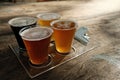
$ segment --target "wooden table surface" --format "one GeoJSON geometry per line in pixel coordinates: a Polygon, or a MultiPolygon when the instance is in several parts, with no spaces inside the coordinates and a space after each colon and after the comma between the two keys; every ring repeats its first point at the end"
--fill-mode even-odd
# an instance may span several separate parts
{"type": "Polygon", "coordinates": [[[15,37],[9,25],[8,24],[8,20],[15,17],[22,16],[34,16],[34,17],[39,13],[50,12],[54,12],[59,13],[62,17],[62,19],[73,19],[77,21],[79,25],[79,27],[84,26],[88,27],[89,33],[91,37],[90,39],[94,41],[91,42],[97,42],[94,46],[99,46],[93,50],[90,51],[83,54],[76,58],[71,60],[66,63],[59,66],[35,78],[32,79],[33,80],[85,80],[120,80],[120,23],[120,4],[119,6],[120,2],[119,0],[113,1],[115,0],[100,0],[102,1],[96,0],[89,0],[85,1],[81,0],[83,1],[58,1],[30,3],[14,3],[16,4],[10,3],[0,3],[0,80],[31,80],[27,73],[25,71],[19,62],[16,57],[8,46],[10,44],[18,45],[15,39],[15,37]]]}

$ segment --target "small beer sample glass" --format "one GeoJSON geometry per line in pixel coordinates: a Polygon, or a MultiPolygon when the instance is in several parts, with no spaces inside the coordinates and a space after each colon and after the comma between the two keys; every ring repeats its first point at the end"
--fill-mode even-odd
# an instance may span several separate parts
{"type": "Polygon", "coordinates": [[[76,29],[77,25],[78,26],[76,22],[72,20],[56,20],[52,22],[51,25],[54,31],[54,36],[56,49],[59,53],[63,54],[67,54],[71,51],[71,47],[74,36],[76,29]]]}
{"type": "Polygon", "coordinates": [[[50,27],[50,24],[52,21],[60,19],[60,15],[56,13],[41,13],[43,14],[39,14],[37,15],[38,21],[38,25],[46,27],[50,27]]]}
{"type": "Polygon", "coordinates": [[[21,37],[19,34],[19,32],[22,28],[27,27],[33,26],[36,25],[37,21],[37,19],[33,17],[15,17],[17,18],[13,18],[8,21],[10,22],[8,22],[12,30],[13,31],[17,41],[20,51],[24,51],[25,50],[25,46],[21,37]]]}
{"type": "MultiPolygon", "coordinates": [[[[43,27],[51,27],[50,23],[55,20],[59,20],[61,16],[59,14],[55,13],[41,13],[43,14],[39,14],[37,15],[38,21],[37,20],[38,25],[39,25],[43,27]]],[[[54,35],[53,33],[51,40],[52,41],[54,41],[54,35]]]]}
{"type": "Polygon", "coordinates": [[[48,54],[48,50],[50,42],[51,34],[52,36],[53,30],[51,28],[45,27],[34,27],[32,28],[24,28],[20,30],[20,34],[25,44],[29,58],[30,62],[35,65],[41,65],[47,63],[49,58],[48,54]]]}

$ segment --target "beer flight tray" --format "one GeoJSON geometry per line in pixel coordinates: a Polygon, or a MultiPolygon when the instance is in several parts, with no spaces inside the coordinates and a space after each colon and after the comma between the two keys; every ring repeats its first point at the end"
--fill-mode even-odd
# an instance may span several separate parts
{"type": "Polygon", "coordinates": [[[57,67],[77,57],[89,51],[93,50],[99,46],[100,46],[98,42],[95,40],[90,39],[89,43],[85,46],[86,45],[83,45],[79,42],[76,40],[73,41],[73,43],[72,48],[70,53],[66,55],[63,55],[59,53],[55,50],[54,42],[52,42],[50,47],[49,50],[49,60],[47,64],[39,66],[35,66],[30,63],[28,58],[27,55],[26,51],[22,52],[20,52],[18,46],[17,46],[10,44],[9,46],[13,52],[16,56],[18,60],[21,64],[31,79],[32,78],[36,77],[38,76],[57,67]]]}

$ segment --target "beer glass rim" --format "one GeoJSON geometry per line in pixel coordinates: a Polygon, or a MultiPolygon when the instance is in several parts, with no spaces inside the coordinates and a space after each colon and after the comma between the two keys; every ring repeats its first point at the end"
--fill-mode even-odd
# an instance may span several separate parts
{"type": "Polygon", "coordinates": [[[37,19],[35,17],[25,16],[20,16],[22,17],[17,17],[13,18],[8,21],[8,24],[15,27],[19,27],[28,26],[33,24],[37,22],[37,19]],[[29,19],[27,20],[32,20],[32,22],[28,24],[24,25],[16,25],[12,23],[15,21],[20,19],[24,19],[23,20],[29,19]]]}
{"type": "Polygon", "coordinates": [[[53,32],[53,29],[52,29],[48,27],[42,27],[38,26],[36,27],[26,27],[22,28],[19,32],[20,36],[25,40],[32,41],[37,41],[42,40],[51,36],[53,32]],[[23,32],[28,29],[33,29],[34,28],[43,29],[47,29],[48,30],[50,34],[46,36],[41,38],[33,39],[34,38],[29,39],[22,35],[22,31],[23,32]]]}
{"type": "Polygon", "coordinates": [[[46,15],[50,14],[51,16],[51,14],[56,16],[57,17],[51,19],[58,19],[62,16],[60,14],[56,13],[39,13],[37,16],[37,18],[45,20],[52,20],[50,19],[46,19],[40,18],[44,15],[46,15]]]}
{"type": "Polygon", "coordinates": [[[55,20],[50,23],[50,24],[53,29],[62,30],[69,30],[74,29],[78,27],[78,25],[76,21],[71,19],[63,19],[59,20],[55,20]],[[60,29],[53,26],[55,23],[60,22],[62,21],[70,21],[75,23],[75,26],[71,28],[60,29]]]}

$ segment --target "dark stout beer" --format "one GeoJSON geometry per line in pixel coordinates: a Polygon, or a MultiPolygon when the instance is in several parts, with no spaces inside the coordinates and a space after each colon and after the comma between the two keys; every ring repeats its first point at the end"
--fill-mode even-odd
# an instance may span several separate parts
{"type": "Polygon", "coordinates": [[[36,24],[36,20],[37,22],[36,18],[32,17],[16,17],[18,18],[14,18],[10,20],[8,21],[10,22],[8,22],[11,28],[14,33],[15,36],[20,49],[25,49],[25,46],[21,37],[19,34],[19,32],[22,28],[27,27],[35,26],[36,24]]]}

